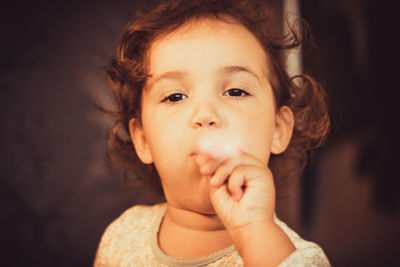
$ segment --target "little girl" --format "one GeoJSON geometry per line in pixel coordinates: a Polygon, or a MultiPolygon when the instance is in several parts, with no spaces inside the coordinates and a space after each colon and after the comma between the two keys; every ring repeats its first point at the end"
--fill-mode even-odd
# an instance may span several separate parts
{"type": "Polygon", "coordinates": [[[129,209],[107,227],[98,248],[94,266],[326,266],[330,265],[320,246],[302,239],[275,216],[276,188],[280,188],[284,180],[300,171],[305,163],[305,151],[321,144],[327,133],[329,125],[322,89],[309,77],[300,75],[295,83],[287,74],[283,63],[288,49],[299,44],[294,32],[291,38],[277,38],[272,35],[267,6],[262,1],[226,0],[165,1],[152,11],[140,16],[125,31],[117,54],[107,73],[115,95],[117,110],[107,112],[118,119],[109,136],[110,159],[127,170],[134,169],[143,178],[161,185],[166,202],[152,206],[137,205],[129,209]],[[130,140],[124,140],[120,130],[125,130],[130,140]]]}

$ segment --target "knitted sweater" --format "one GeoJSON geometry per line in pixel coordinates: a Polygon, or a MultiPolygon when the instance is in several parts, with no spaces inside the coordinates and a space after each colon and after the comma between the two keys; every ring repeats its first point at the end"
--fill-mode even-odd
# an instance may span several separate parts
{"type": "MultiPolygon", "coordinates": [[[[239,254],[233,245],[212,254],[202,257],[194,259],[179,259],[168,256],[160,249],[157,238],[159,227],[167,207],[167,203],[163,203],[152,206],[146,206],[140,205],[129,208],[118,218],[111,223],[104,232],[97,250],[94,267],[108,267],[149,266],[208,266],[212,267],[221,266],[243,266],[243,262],[239,254]]],[[[288,266],[330,266],[329,261],[320,247],[314,243],[306,241],[301,238],[284,223],[275,217],[275,221],[290,238],[297,250],[281,263],[279,267],[288,266]]]]}

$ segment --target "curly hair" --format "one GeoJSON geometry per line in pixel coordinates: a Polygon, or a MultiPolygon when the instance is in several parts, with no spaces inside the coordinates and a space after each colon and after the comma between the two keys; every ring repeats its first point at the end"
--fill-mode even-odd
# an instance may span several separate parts
{"type": "MultiPolygon", "coordinates": [[[[254,0],[167,0],[145,14],[138,13],[136,20],[129,25],[124,32],[120,42],[117,55],[111,59],[106,72],[116,103],[116,110],[101,109],[116,119],[108,135],[108,158],[112,167],[121,169],[127,178],[132,171],[135,179],[148,181],[160,192],[162,192],[161,183],[154,164],[146,165],[139,160],[129,136],[129,120],[135,118],[141,124],[141,100],[142,90],[148,78],[148,55],[151,44],[158,38],[172,32],[188,22],[201,19],[212,19],[241,24],[257,38],[268,56],[267,64],[270,68],[271,74],[271,81],[277,110],[283,106],[288,106],[294,114],[295,122],[292,138],[288,147],[282,154],[271,156],[269,166],[273,174],[278,193],[288,186],[291,177],[297,177],[306,165],[308,151],[321,145],[326,138],[330,125],[324,90],[313,78],[307,75],[298,75],[290,78],[285,68],[286,56],[290,50],[300,45],[301,41],[294,26],[290,26],[289,34],[281,36],[274,36],[270,19],[269,8],[265,2],[254,0]]],[[[304,21],[300,21],[300,25],[304,25],[303,30],[308,28],[304,21]]]]}

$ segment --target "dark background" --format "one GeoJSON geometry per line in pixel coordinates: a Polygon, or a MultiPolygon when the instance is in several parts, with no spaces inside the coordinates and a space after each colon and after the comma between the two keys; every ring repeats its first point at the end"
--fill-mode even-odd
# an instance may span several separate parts
{"type": "MultiPolygon", "coordinates": [[[[113,54],[120,34],[137,9],[151,6],[148,1],[28,1],[2,2],[0,18],[0,126],[1,163],[0,168],[0,249],[2,266],[91,266],[101,234],[107,225],[127,208],[138,203],[155,203],[157,198],[146,193],[146,188],[128,186],[120,175],[109,168],[105,160],[106,146],[106,131],[111,124],[110,120],[96,110],[94,103],[109,103],[110,97],[103,72],[105,57],[113,54]]],[[[310,24],[320,51],[305,50],[303,58],[306,70],[318,78],[328,91],[331,111],[334,119],[334,127],[326,146],[317,151],[292,196],[280,201],[278,211],[283,219],[304,237],[321,245],[334,266],[397,266],[396,258],[400,248],[400,208],[398,162],[398,69],[398,15],[395,8],[384,1],[306,0],[300,2],[302,15],[310,24]]],[[[279,11],[282,2],[273,0],[272,5],[279,11]]]]}

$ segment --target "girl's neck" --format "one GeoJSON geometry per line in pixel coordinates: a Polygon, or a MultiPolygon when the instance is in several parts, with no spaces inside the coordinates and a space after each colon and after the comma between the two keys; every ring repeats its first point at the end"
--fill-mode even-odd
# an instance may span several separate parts
{"type": "Polygon", "coordinates": [[[207,232],[224,231],[226,230],[223,224],[220,220],[217,215],[213,214],[204,214],[195,212],[190,210],[182,209],[178,207],[175,207],[169,204],[164,218],[168,220],[172,223],[179,227],[186,228],[187,230],[191,230],[203,232],[207,232]]]}
{"type": "Polygon", "coordinates": [[[216,252],[226,248],[233,244],[233,243],[228,233],[222,223],[216,215],[207,215],[168,206],[167,210],[160,226],[158,239],[160,248],[168,255],[177,258],[196,258],[205,256],[216,252]]]}

